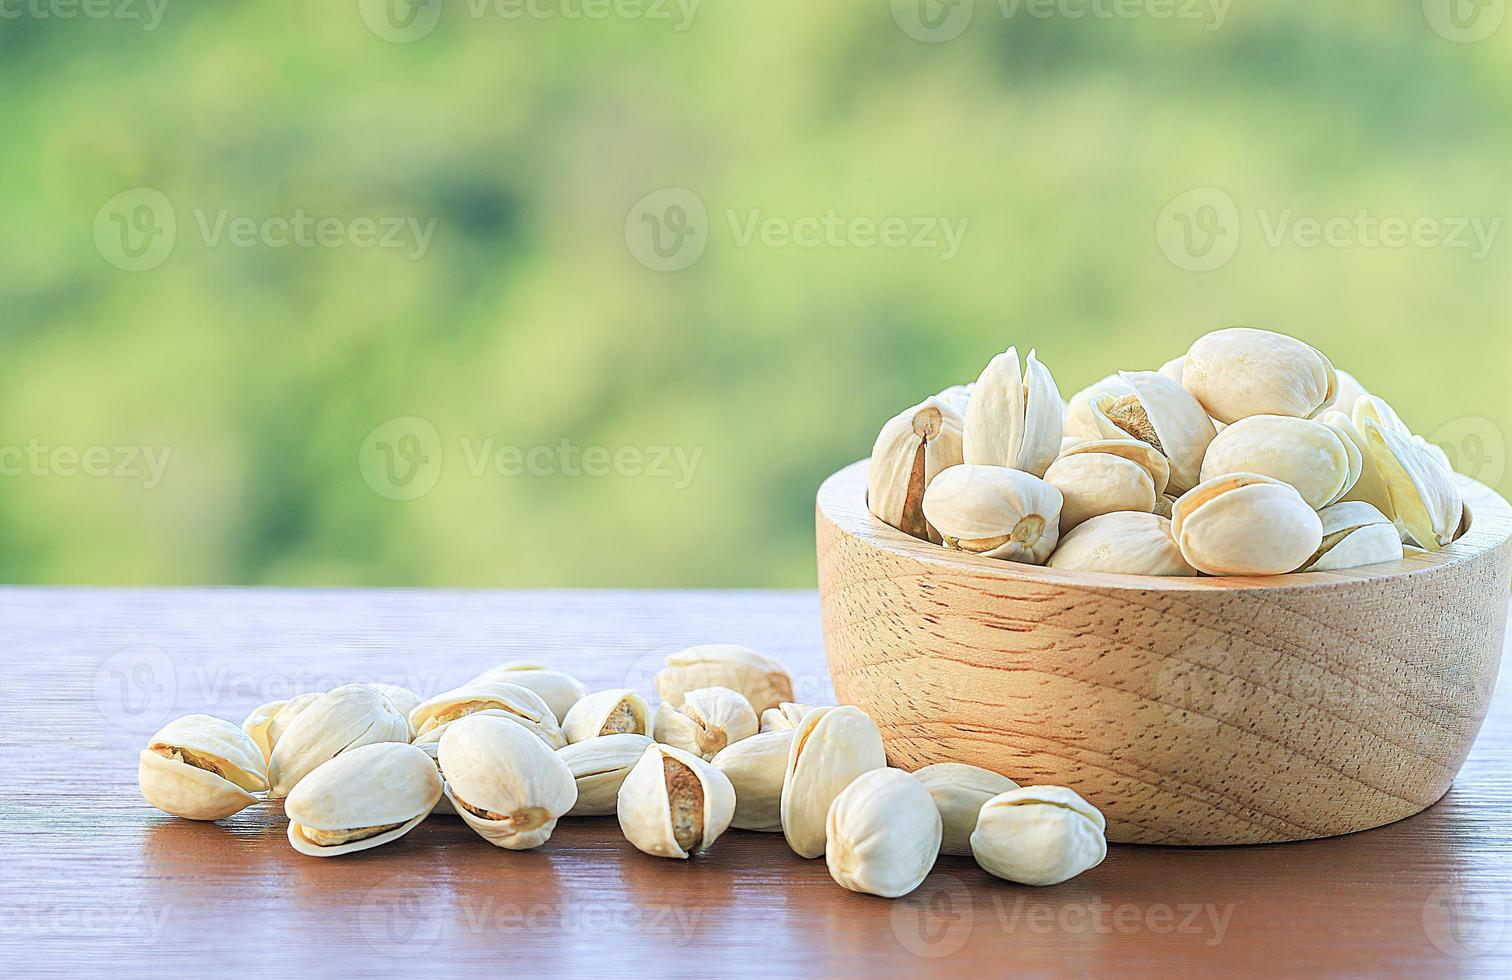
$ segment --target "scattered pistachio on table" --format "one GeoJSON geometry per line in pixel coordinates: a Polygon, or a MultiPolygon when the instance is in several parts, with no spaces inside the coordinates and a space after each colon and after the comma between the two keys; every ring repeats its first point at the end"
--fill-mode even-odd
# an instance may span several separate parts
{"type": "Polygon", "coordinates": [[[292,847],[308,856],[329,857],[377,847],[404,836],[426,819],[442,795],[442,779],[430,755],[412,745],[398,742],[368,744],[341,754],[313,771],[294,788],[284,803],[289,820],[287,835],[292,847]]]}

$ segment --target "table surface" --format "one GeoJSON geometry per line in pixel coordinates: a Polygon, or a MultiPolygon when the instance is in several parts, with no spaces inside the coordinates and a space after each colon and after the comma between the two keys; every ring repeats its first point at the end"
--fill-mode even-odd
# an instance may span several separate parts
{"type": "Polygon", "coordinates": [[[813,592],[584,592],[21,589],[0,589],[0,651],[6,670],[0,712],[0,959],[12,976],[47,972],[490,975],[954,975],[1328,974],[1406,976],[1512,974],[1512,688],[1504,677],[1479,742],[1450,794],[1423,814],[1388,827],[1338,839],[1246,848],[1176,849],[1114,845],[1102,866],[1065,885],[1036,890],[991,879],[968,858],[944,858],[914,894],[894,901],[844,892],[829,879],[823,862],[798,859],[778,836],[730,830],[707,854],[686,862],[649,858],[626,844],[613,817],[564,820],[546,847],[517,853],[491,847],[454,818],[434,817],[398,843],[342,859],[308,859],[288,847],[281,808],[263,804],[214,825],[173,819],[145,805],[135,786],[136,754],[157,726],[178,714],[203,711],[239,721],[257,703],[353,680],[383,680],[433,694],[508,659],[533,659],[577,673],[590,687],[633,686],[645,693],[664,654],[697,642],[743,642],[782,658],[794,671],[799,699],[822,702],[830,692],[813,592]]]}

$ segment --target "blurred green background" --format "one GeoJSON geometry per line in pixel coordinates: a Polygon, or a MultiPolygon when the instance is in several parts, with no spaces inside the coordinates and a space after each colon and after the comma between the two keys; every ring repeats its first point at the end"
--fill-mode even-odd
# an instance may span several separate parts
{"type": "Polygon", "coordinates": [[[1512,24],[1502,0],[1452,9],[1437,0],[1325,5],[1312,0],[955,0],[763,0],[759,3],[456,2],[136,2],[136,16],[52,16],[45,0],[28,0],[0,19],[0,197],[0,578],[7,582],[659,586],[811,585],[814,490],[826,474],[867,453],[883,420],[928,393],[973,376],[1006,345],[1036,346],[1067,395],[1116,368],[1154,368],[1212,327],[1243,324],[1281,329],[1312,342],[1505,493],[1512,385],[1512,24]],[[329,219],[318,240],[289,241],[299,217],[329,219]],[[594,474],[576,469],[569,454],[595,450],[594,474]]]}

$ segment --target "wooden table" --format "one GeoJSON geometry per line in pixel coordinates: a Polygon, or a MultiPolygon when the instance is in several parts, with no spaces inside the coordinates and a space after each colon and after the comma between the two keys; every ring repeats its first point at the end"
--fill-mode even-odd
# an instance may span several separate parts
{"type": "Polygon", "coordinates": [[[1102,866],[1067,885],[1037,890],[992,880],[968,859],[944,858],[918,892],[896,902],[848,893],[832,883],[822,862],[796,858],[779,836],[729,831],[707,855],[684,863],[646,857],[625,844],[612,817],[564,821],[547,846],[526,854],[493,849],[454,818],[434,818],[398,844],[339,860],[308,859],[289,849],[280,808],[262,805],[217,825],[171,819],[142,803],[135,786],[136,751],[165,719],[198,710],[238,720],[258,702],[351,680],[385,680],[433,693],[506,659],[534,658],[575,672],[592,687],[633,685],[645,692],[663,654],[698,641],[741,641],[781,657],[794,668],[800,698],[821,701],[828,691],[815,595],[808,592],[508,592],[0,589],[0,649],[6,669],[0,716],[0,962],[10,976],[83,972],[295,976],[341,973],[430,976],[918,975],[1329,974],[1403,976],[1512,973],[1512,691],[1505,678],[1476,749],[1449,796],[1421,816],[1348,838],[1250,848],[1184,849],[1115,846],[1102,866]]]}

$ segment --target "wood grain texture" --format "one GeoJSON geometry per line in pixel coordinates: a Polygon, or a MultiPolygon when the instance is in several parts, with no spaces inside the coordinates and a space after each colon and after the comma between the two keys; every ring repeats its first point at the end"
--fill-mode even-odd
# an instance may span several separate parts
{"type": "Polygon", "coordinates": [[[1065,572],[956,553],[896,532],[865,510],[865,462],[827,480],[818,498],[819,585],[826,641],[837,692],[876,718],[891,758],[909,769],[940,761],[968,761],[1029,782],[1072,786],[1106,812],[1110,839],[1138,843],[1201,845],[1300,840],[1365,830],[1417,813],[1443,796],[1467,754],[1489,705],[1502,651],[1512,570],[1512,508],[1484,487],[1466,495],[1474,517],[1466,534],[1444,550],[1370,568],[1263,578],[1163,578],[1065,572]]]}
{"type": "Polygon", "coordinates": [[[628,683],[647,694],[660,656],[689,643],[714,640],[752,643],[793,666],[800,698],[819,701],[829,694],[813,593],[533,593],[364,591],[0,589],[0,649],[7,670],[0,705],[0,956],[7,975],[508,976],[773,976],[1198,975],[1505,976],[1512,967],[1512,689],[1504,682],[1474,750],[1449,795],[1420,816],[1356,836],[1255,848],[1113,847],[1105,864],[1067,885],[1037,890],[992,880],[968,859],[945,858],[917,893],[894,902],[848,893],[832,884],[821,862],[796,859],[777,835],[729,831],[708,855],[685,863],[644,857],[621,840],[614,818],[567,820],[538,852],[510,853],[489,846],[452,818],[433,818],[400,843],[338,860],[307,859],[289,848],[279,808],[262,806],[215,825],[176,820],[146,807],[135,791],[135,752],[167,716],[201,710],[236,719],[265,699],[354,679],[385,680],[437,692],[501,660],[531,657],[577,672],[594,687],[628,683]]]}

